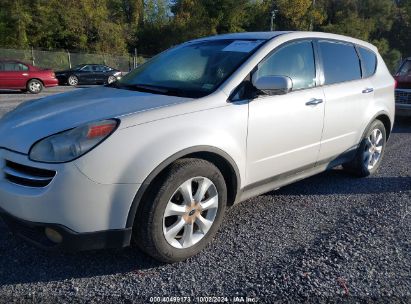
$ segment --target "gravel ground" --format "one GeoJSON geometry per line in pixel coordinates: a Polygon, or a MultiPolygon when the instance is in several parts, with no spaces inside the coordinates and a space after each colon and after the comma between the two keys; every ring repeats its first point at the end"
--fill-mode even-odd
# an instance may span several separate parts
{"type": "MultiPolygon", "coordinates": [[[[78,89],[73,87],[65,86],[56,86],[58,87],[46,88],[39,94],[22,93],[19,91],[4,90],[0,90],[0,117],[17,106],[19,104],[24,101],[48,96],[60,93],[68,92],[78,89]]],[[[80,86],[77,88],[86,88],[92,86],[80,86]]]]}
{"type": "MultiPolygon", "coordinates": [[[[71,254],[62,254],[46,252],[31,246],[10,234],[4,225],[0,223],[0,302],[85,302],[91,303],[104,302],[128,303],[135,302],[148,302],[151,297],[165,297],[188,296],[192,301],[227,300],[232,301],[234,296],[247,296],[259,302],[328,302],[384,302],[411,303],[411,118],[398,121],[387,148],[383,165],[378,174],[372,177],[363,179],[353,178],[338,168],[242,203],[228,210],[223,226],[212,244],[200,254],[184,262],[171,265],[160,264],[134,249],[99,251],[71,254]],[[210,296],[223,297],[211,299],[197,298],[210,296]]],[[[3,113],[16,105],[22,94],[0,94],[0,107],[5,106],[3,113]]]]}

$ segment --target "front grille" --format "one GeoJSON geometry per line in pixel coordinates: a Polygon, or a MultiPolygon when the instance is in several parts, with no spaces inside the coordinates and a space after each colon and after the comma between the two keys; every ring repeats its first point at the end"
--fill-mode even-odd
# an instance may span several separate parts
{"type": "Polygon", "coordinates": [[[20,164],[7,160],[3,169],[5,179],[15,184],[30,187],[44,187],[48,185],[52,180],[56,174],[56,172],[51,170],[41,169],[28,166],[20,164]]]}
{"type": "Polygon", "coordinates": [[[396,89],[395,94],[396,103],[403,104],[411,104],[411,90],[407,91],[403,90],[397,90],[396,89]]]}

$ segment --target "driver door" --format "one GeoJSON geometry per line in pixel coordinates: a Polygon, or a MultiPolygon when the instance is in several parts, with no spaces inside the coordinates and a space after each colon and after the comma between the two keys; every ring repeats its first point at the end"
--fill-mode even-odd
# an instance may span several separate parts
{"type": "Polygon", "coordinates": [[[247,150],[247,184],[249,185],[268,180],[273,177],[286,173],[290,174],[307,169],[314,166],[319,154],[324,118],[324,95],[321,87],[316,87],[318,77],[312,40],[305,40],[287,44],[277,49],[259,64],[258,68],[252,77],[273,76],[289,76],[293,82],[293,90],[285,95],[260,96],[249,103],[249,120],[247,150]]]}
{"type": "Polygon", "coordinates": [[[81,83],[85,83],[90,84],[95,83],[95,73],[93,69],[92,65],[85,65],[77,74],[81,83]]]}

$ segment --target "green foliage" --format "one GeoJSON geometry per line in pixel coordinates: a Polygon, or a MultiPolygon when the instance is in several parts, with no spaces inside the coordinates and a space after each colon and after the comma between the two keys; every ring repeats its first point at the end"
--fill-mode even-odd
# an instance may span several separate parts
{"type": "Polygon", "coordinates": [[[411,12],[411,0],[245,0],[85,0],[1,0],[0,13],[0,47],[11,48],[22,48],[65,49],[85,52],[119,54],[132,53],[137,46],[139,53],[152,55],[186,40],[204,36],[232,32],[269,30],[272,10],[277,10],[274,27],[279,30],[316,30],[342,34],[369,41],[377,45],[392,70],[401,56],[411,56],[411,12]]]}

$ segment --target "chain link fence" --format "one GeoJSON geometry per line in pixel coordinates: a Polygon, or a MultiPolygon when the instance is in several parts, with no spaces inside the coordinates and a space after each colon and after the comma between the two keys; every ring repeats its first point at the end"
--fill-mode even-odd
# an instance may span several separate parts
{"type": "Polygon", "coordinates": [[[63,51],[47,51],[32,49],[10,49],[0,48],[0,59],[11,59],[20,61],[44,68],[50,68],[56,71],[70,68],[80,64],[103,64],[119,70],[125,72],[129,71],[136,67],[136,65],[143,63],[150,58],[146,56],[140,56],[136,57],[128,55],[117,56],[104,54],[78,53],[63,51]]]}

